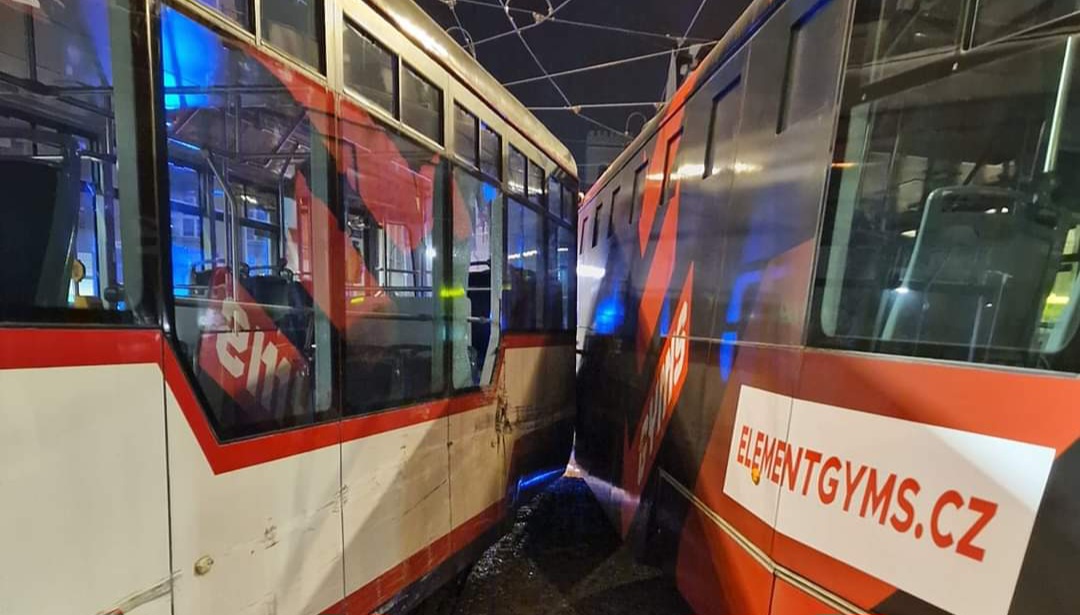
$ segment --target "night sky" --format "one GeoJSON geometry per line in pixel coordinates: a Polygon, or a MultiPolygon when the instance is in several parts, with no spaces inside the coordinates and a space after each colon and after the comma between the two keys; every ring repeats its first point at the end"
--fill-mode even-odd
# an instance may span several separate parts
{"type": "MultiPolygon", "coordinates": [[[[520,28],[536,23],[532,13],[547,14],[551,6],[555,17],[521,33],[547,71],[552,73],[675,48],[694,18],[695,12],[702,8],[687,36],[687,44],[719,39],[748,5],[750,0],[705,0],[703,7],[702,0],[508,0],[512,15],[520,28]],[[644,36],[572,25],[557,20],[575,21],[666,36],[644,36]]],[[[503,84],[543,75],[516,34],[498,0],[455,0],[457,19],[476,43],[477,59],[503,84]],[[511,34],[489,41],[482,40],[505,33],[511,34]]],[[[666,55],[630,64],[554,78],[571,104],[662,101],[671,56],[666,55]]],[[[600,127],[567,111],[533,111],[571,148],[580,163],[584,162],[584,141],[587,133],[600,127]]],[[[584,114],[621,132],[627,126],[634,135],[644,123],[640,114],[651,117],[656,108],[647,106],[632,108],[582,110],[584,114]]],[[[549,81],[543,80],[507,88],[529,107],[566,107],[566,102],[549,81]]],[[[465,40],[445,0],[415,0],[460,43],[465,40]]]]}

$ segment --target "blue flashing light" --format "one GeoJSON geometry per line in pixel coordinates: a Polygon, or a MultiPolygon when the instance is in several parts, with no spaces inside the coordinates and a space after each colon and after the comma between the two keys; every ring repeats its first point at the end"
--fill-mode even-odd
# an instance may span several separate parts
{"type": "Polygon", "coordinates": [[[659,330],[666,333],[671,331],[671,301],[665,301],[662,310],[659,321],[659,330]]]}
{"type": "Polygon", "coordinates": [[[625,318],[625,306],[616,293],[613,292],[600,301],[596,309],[593,326],[594,331],[600,334],[606,335],[610,335],[615,333],[621,329],[625,318]]]}
{"type": "Polygon", "coordinates": [[[719,356],[719,363],[722,379],[726,382],[729,378],[733,368],[735,349],[735,343],[737,340],[737,333],[733,331],[723,333],[721,340],[721,344],[719,356]]]}
{"type": "Polygon", "coordinates": [[[565,468],[561,467],[556,469],[543,471],[519,478],[517,485],[517,490],[519,491],[528,489],[535,485],[554,478],[561,477],[565,472],[565,468]]]}
{"type": "Polygon", "coordinates": [[[741,320],[742,306],[744,302],[744,296],[749,288],[759,283],[762,278],[762,274],[761,270],[756,270],[741,274],[735,281],[726,316],[726,323],[731,324],[737,323],[741,320]]]}
{"type": "Polygon", "coordinates": [[[202,150],[198,146],[173,138],[169,138],[169,142],[186,149],[192,150],[197,152],[202,150]]]}
{"type": "Polygon", "coordinates": [[[161,17],[163,74],[165,90],[165,106],[167,110],[210,106],[210,97],[206,95],[169,94],[168,89],[183,86],[214,86],[221,66],[219,60],[222,49],[220,41],[210,30],[170,8],[165,6],[161,17]]]}

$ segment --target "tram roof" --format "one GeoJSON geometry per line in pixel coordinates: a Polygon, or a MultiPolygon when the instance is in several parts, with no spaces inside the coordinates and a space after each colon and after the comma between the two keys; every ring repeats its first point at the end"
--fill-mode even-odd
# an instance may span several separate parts
{"type": "Polygon", "coordinates": [[[721,66],[729,57],[739,50],[768,18],[785,0],[754,0],[716,44],[690,77],[688,77],[674,95],[641,130],[639,134],[609,166],[607,170],[595,183],[586,197],[578,206],[582,207],[595,196],[650,139],[662,124],[680,107],[685,104],[697,89],[707,81],[705,77],[721,66]]]}
{"type": "Polygon", "coordinates": [[[577,173],[576,161],[568,148],[514,96],[475,59],[469,54],[412,0],[365,0],[381,13],[409,38],[486,102],[527,138],[531,140],[558,165],[576,177],[577,173]]]}

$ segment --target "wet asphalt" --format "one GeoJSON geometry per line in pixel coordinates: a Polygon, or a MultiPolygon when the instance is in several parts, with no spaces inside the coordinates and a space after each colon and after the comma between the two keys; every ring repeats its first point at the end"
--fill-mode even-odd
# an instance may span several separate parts
{"type": "Polygon", "coordinates": [[[473,568],[453,609],[453,615],[689,615],[691,611],[675,589],[673,580],[662,575],[659,570],[637,562],[620,540],[582,479],[563,477],[518,511],[511,531],[488,550],[473,568]]]}

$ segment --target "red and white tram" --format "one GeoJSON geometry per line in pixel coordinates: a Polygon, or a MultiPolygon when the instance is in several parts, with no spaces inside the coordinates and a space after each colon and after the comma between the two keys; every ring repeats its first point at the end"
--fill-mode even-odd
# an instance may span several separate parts
{"type": "Polygon", "coordinates": [[[0,613],[68,613],[230,615],[401,612],[463,568],[493,538],[521,493],[562,472],[571,447],[574,405],[575,163],[567,150],[409,0],[0,0],[0,422],[0,613]]]}
{"type": "Polygon", "coordinates": [[[696,613],[736,615],[855,613],[902,615],[1062,615],[1080,612],[1080,408],[1080,182],[1079,11],[1072,0],[757,0],[656,118],[592,189],[581,210],[579,340],[582,346],[576,459],[619,527],[642,551],[668,567],[696,613]]]}

